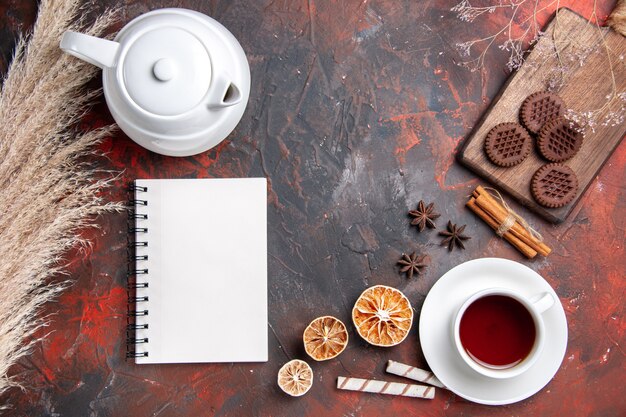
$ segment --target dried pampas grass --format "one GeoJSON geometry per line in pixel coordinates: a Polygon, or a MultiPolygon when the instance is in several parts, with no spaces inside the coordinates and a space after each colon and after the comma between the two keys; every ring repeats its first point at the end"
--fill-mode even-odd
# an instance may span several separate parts
{"type": "Polygon", "coordinates": [[[87,29],[78,18],[83,11],[78,0],[41,0],[35,28],[29,37],[18,40],[13,60],[4,79],[0,97],[0,394],[20,383],[9,376],[9,368],[32,347],[34,333],[45,323],[45,319],[37,316],[42,305],[55,297],[66,284],[49,282],[51,277],[63,272],[62,255],[83,242],[79,234],[80,229],[93,225],[94,216],[106,210],[121,209],[120,205],[105,202],[99,194],[111,181],[111,174],[103,175],[84,161],[95,153],[94,145],[111,132],[111,126],[86,133],[79,133],[72,130],[98,92],[86,92],[85,85],[97,72],[97,68],[61,52],[59,46],[61,35],[67,29],[82,30],[98,36],[113,22],[114,13],[106,13],[87,29]]]}

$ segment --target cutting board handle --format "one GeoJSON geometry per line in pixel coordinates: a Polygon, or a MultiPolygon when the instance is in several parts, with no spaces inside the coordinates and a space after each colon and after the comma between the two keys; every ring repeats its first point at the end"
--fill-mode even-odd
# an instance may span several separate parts
{"type": "Polygon", "coordinates": [[[612,28],[623,36],[626,36],[626,0],[618,0],[616,6],[610,15],[607,21],[608,26],[612,27],[612,28]]]}

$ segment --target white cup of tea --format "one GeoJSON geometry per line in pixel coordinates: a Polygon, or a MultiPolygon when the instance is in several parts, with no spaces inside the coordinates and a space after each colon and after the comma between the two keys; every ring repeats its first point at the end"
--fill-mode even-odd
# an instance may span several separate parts
{"type": "Polygon", "coordinates": [[[478,292],[468,298],[459,309],[453,321],[453,340],[459,355],[468,366],[482,375],[493,378],[510,378],[520,375],[531,367],[540,355],[545,343],[545,327],[542,314],[553,306],[556,301],[552,293],[546,292],[536,294],[528,298],[517,292],[504,288],[490,288],[478,292]]]}

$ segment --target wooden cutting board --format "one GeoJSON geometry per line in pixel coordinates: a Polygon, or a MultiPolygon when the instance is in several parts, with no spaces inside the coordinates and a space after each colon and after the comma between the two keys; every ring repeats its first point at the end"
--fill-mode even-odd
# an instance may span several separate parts
{"type": "Polygon", "coordinates": [[[457,154],[459,161],[509,194],[522,204],[546,219],[555,223],[562,222],[567,217],[604,164],[626,133],[626,125],[624,121],[603,126],[602,122],[609,112],[619,112],[626,103],[626,99],[614,99],[597,114],[595,132],[587,127],[583,144],[577,155],[564,163],[573,169],[579,179],[579,190],[572,203],[557,209],[544,208],[536,203],[530,192],[530,180],[535,171],[547,162],[535,151],[520,164],[510,168],[502,168],[490,163],[483,149],[484,139],[488,131],[498,123],[518,121],[520,104],[531,93],[546,89],[550,80],[557,78],[559,65],[553,46],[558,45],[564,72],[560,89],[553,90],[564,100],[567,107],[577,112],[586,112],[601,108],[608,102],[606,98],[612,91],[612,81],[609,68],[613,67],[616,92],[626,92],[626,39],[612,29],[603,27],[599,28],[571,10],[563,8],[559,10],[545,30],[546,35],[542,37],[529,54],[521,67],[511,75],[457,154]]]}

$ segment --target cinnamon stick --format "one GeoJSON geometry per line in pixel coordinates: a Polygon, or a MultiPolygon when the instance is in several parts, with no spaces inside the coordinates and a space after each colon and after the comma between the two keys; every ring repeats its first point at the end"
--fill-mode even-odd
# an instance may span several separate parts
{"type": "MultiPolygon", "coordinates": [[[[509,242],[525,256],[528,258],[532,258],[537,255],[537,251],[532,248],[511,233],[507,232],[503,234],[503,238],[509,242]]],[[[495,220],[486,212],[476,204],[476,200],[473,196],[467,203],[466,206],[476,214],[494,230],[498,229],[500,223],[495,220]]]]}
{"type": "MultiPolygon", "coordinates": [[[[478,186],[473,194],[475,196],[477,205],[491,216],[500,225],[509,215],[506,209],[487,192],[482,186],[478,186]]],[[[551,252],[551,248],[531,235],[523,226],[516,222],[509,231],[519,239],[543,256],[547,256],[551,252]]]]}
{"type": "MultiPolygon", "coordinates": [[[[476,204],[495,220],[498,225],[502,224],[508,215],[506,211],[501,210],[501,207],[495,204],[483,195],[479,195],[476,199],[476,204]]],[[[541,244],[526,231],[522,226],[515,222],[509,230],[510,233],[515,236],[527,245],[545,257],[549,252],[544,249],[541,244]]]]}

